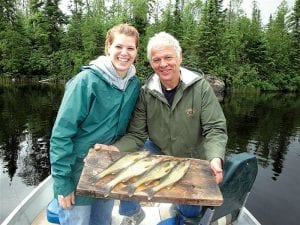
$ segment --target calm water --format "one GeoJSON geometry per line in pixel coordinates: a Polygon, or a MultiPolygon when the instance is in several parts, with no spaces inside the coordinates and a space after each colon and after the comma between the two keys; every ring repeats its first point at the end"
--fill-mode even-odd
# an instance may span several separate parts
{"type": "MultiPolygon", "coordinates": [[[[263,225],[298,225],[300,220],[300,178],[299,174],[300,156],[300,94],[276,94],[272,93],[262,94],[246,92],[227,94],[222,102],[222,106],[227,117],[229,138],[227,155],[247,151],[257,155],[259,166],[258,175],[246,206],[263,225]]],[[[34,85],[0,85],[0,159],[1,171],[0,175],[1,187],[0,212],[0,223],[8,215],[25,196],[49,174],[49,159],[48,154],[50,134],[63,93],[63,86],[34,85]]]]}

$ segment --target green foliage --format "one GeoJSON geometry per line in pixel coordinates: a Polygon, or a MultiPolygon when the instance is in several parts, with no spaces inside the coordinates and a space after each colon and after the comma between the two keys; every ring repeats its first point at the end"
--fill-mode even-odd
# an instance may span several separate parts
{"type": "Polygon", "coordinates": [[[284,0],[278,8],[275,14],[271,16],[267,26],[262,26],[258,1],[254,0],[251,18],[246,17],[241,7],[242,0],[230,0],[228,7],[223,8],[223,0],[201,0],[183,1],[177,0],[164,2],[157,0],[137,0],[111,1],[103,0],[99,1],[69,0],[71,6],[69,15],[64,15],[59,8],[60,0],[31,0],[26,2],[25,8],[21,8],[20,0],[0,0],[0,68],[0,74],[22,77],[61,79],[67,79],[78,73],[80,67],[104,53],[105,37],[107,30],[114,25],[125,21],[135,26],[140,31],[140,43],[138,56],[136,64],[137,73],[143,82],[151,71],[146,55],[147,40],[156,32],[165,31],[174,35],[180,42],[183,52],[183,65],[216,75],[224,80],[229,87],[246,87],[259,88],[263,90],[277,90],[300,91],[300,74],[300,0],[296,0],[293,8],[289,9],[284,0]]]}
{"type": "Polygon", "coordinates": [[[221,47],[221,41],[223,33],[222,21],[223,17],[223,12],[220,11],[222,1],[213,0],[209,0],[205,3],[201,19],[201,23],[199,25],[200,30],[199,39],[199,46],[198,53],[200,61],[200,65],[202,69],[206,72],[210,72],[216,66],[220,66],[222,62],[221,47]]]}

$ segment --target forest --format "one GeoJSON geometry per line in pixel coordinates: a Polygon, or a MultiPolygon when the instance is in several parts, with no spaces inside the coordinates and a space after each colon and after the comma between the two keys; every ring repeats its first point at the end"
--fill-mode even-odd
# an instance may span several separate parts
{"type": "Polygon", "coordinates": [[[230,0],[228,5],[224,6],[223,0],[171,0],[167,1],[147,0],[66,0],[69,7],[68,12],[63,12],[60,8],[62,0],[0,0],[0,79],[66,80],[77,74],[82,66],[87,64],[98,56],[104,54],[105,37],[107,30],[117,23],[126,22],[135,26],[141,35],[138,57],[136,64],[137,74],[143,82],[152,70],[146,58],[146,47],[148,39],[156,32],[165,31],[174,35],[180,42],[183,52],[183,66],[196,69],[215,76],[223,80],[228,88],[252,88],[269,91],[300,91],[300,0],[296,0],[293,7],[289,8],[286,1],[282,1],[274,14],[270,15],[267,25],[262,23],[258,0],[252,0],[252,13],[250,17],[246,15],[241,6],[243,0],[230,0]]]}

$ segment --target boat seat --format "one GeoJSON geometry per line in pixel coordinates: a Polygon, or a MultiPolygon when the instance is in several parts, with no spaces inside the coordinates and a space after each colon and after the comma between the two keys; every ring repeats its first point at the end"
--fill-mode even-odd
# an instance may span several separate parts
{"type": "Polygon", "coordinates": [[[224,167],[224,177],[223,181],[220,186],[224,201],[222,205],[218,207],[214,207],[214,213],[211,221],[216,221],[223,217],[227,218],[228,224],[237,219],[240,211],[244,205],[249,195],[257,175],[258,169],[257,161],[256,157],[252,154],[247,152],[237,154],[226,160],[224,167]]]}
{"type": "Polygon", "coordinates": [[[57,199],[54,198],[48,205],[46,211],[47,218],[48,222],[56,224],[60,224],[58,215],[58,211],[59,207],[57,199]]]}

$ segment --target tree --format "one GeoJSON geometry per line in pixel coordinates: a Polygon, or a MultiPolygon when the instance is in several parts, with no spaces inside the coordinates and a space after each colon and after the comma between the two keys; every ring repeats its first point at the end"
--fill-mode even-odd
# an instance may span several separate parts
{"type": "Polygon", "coordinates": [[[290,62],[289,66],[291,70],[292,75],[291,80],[291,84],[293,84],[294,88],[295,89],[299,90],[300,88],[300,37],[300,0],[296,0],[294,6],[291,18],[290,28],[291,32],[290,36],[291,36],[290,58],[290,62]]]}
{"type": "Polygon", "coordinates": [[[270,80],[274,85],[279,87],[282,89],[286,89],[288,85],[290,73],[289,65],[290,63],[290,55],[291,43],[290,34],[288,31],[287,21],[287,17],[288,9],[286,1],[283,1],[279,6],[276,12],[275,18],[269,22],[267,32],[266,30],[267,49],[268,57],[270,58],[270,62],[268,65],[268,69],[270,80]]]}
{"type": "Polygon", "coordinates": [[[29,8],[30,8],[31,14],[28,20],[28,24],[27,31],[31,38],[32,53],[30,59],[31,69],[32,67],[31,74],[42,75],[40,74],[47,75],[57,74],[60,72],[60,68],[56,65],[59,65],[59,56],[55,53],[61,48],[61,39],[63,38],[64,30],[64,26],[67,22],[66,18],[59,8],[59,4],[60,0],[46,0],[42,1],[36,0],[31,0],[29,8]]]}
{"type": "Polygon", "coordinates": [[[200,29],[199,28],[200,17],[202,10],[202,0],[196,0],[198,1],[188,3],[184,6],[180,23],[181,30],[178,34],[181,45],[183,52],[183,65],[197,69],[201,69],[200,62],[199,54],[197,54],[200,47],[199,42],[200,29]]]}
{"type": "Polygon", "coordinates": [[[238,73],[239,69],[242,65],[240,55],[241,57],[241,52],[243,48],[242,38],[243,34],[243,30],[242,27],[247,27],[251,23],[248,18],[244,14],[244,13],[241,7],[242,0],[231,0],[229,3],[229,7],[226,11],[225,24],[224,22],[225,28],[224,34],[222,38],[222,50],[224,66],[223,77],[226,81],[227,85],[232,85],[234,77],[238,73]]]}
{"type": "Polygon", "coordinates": [[[223,31],[223,26],[222,28],[224,17],[222,9],[221,11],[222,5],[222,1],[218,0],[207,0],[205,4],[200,23],[200,30],[199,49],[198,53],[200,61],[201,68],[206,72],[212,72],[216,69],[222,64],[221,45],[221,39],[223,31]]]}
{"type": "Polygon", "coordinates": [[[127,5],[127,14],[129,21],[132,25],[136,27],[139,32],[141,36],[144,36],[146,31],[146,27],[148,26],[148,18],[150,5],[151,5],[153,1],[141,0],[127,0],[125,4],[127,5]]]}
{"type": "Polygon", "coordinates": [[[16,5],[16,1],[8,1],[0,0],[0,16],[1,14],[0,26],[0,73],[2,73],[13,76],[19,76],[22,74],[26,73],[26,63],[28,58],[29,50],[29,43],[26,34],[25,34],[23,22],[24,18],[22,14],[17,9],[16,5]]]}

